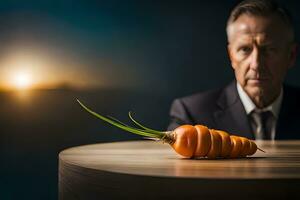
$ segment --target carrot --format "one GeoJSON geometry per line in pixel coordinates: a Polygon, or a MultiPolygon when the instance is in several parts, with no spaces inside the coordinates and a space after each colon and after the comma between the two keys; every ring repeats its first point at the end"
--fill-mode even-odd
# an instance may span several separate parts
{"type": "Polygon", "coordinates": [[[252,155],[258,150],[264,151],[257,147],[257,145],[252,141],[244,137],[235,136],[221,130],[214,130],[202,125],[184,125],[180,126],[172,131],[159,131],[152,129],[146,127],[135,120],[132,116],[131,112],[129,112],[129,117],[132,121],[139,128],[130,126],[118,120],[111,117],[105,117],[91,110],[78,100],[77,100],[80,105],[87,111],[91,114],[102,120],[115,126],[123,130],[136,134],[152,139],[156,140],[160,140],[169,144],[176,152],[184,157],[189,158],[206,157],[211,159],[220,158],[233,158],[244,157],[252,155]]]}
{"type": "Polygon", "coordinates": [[[224,157],[224,158],[229,156],[231,152],[232,148],[232,143],[230,137],[230,136],[227,132],[219,130],[216,131],[220,134],[220,135],[222,139],[222,149],[220,157],[224,157]]]}
{"type": "Polygon", "coordinates": [[[207,155],[207,157],[213,159],[221,156],[222,146],[222,138],[218,132],[212,129],[210,131],[209,129],[211,136],[211,146],[210,150],[207,155]]]}

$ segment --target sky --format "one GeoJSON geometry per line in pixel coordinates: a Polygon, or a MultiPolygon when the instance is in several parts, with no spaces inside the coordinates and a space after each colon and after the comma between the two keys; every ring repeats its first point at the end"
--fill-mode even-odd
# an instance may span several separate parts
{"type": "MultiPolygon", "coordinates": [[[[50,88],[64,86],[69,86],[81,88],[97,87],[108,88],[142,88],[154,87],[163,91],[174,90],[184,90],[189,87],[193,90],[223,85],[232,79],[232,70],[227,57],[225,27],[227,17],[231,8],[235,1],[171,1],[123,1],[119,0],[105,1],[87,0],[89,1],[53,0],[35,1],[5,0],[0,2],[0,88],[16,88],[18,77],[23,76],[32,87],[43,88],[50,88]],[[214,73],[221,69],[222,73],[214,73]]],[[[290,5],[293,10],[297,9],[298,4],[292,2],[290,5]]]]}
{"type": "Polygon", "coordinates": [[[173,3],[170,9],[168,2],[152,1],[95,1],[66,1],[16,1],[1,1],[0,18],[0,25],[2,29],[0,36],[1,47],[0,70],[0,86],[13,86],[14,76],[19,73],[24,73],[30,76],[31,85],[38,87],[52,87],[65,84],[80,87],[115,87],[136,88],[156,85],[166,88],[173,83],[169,81],[177,75],[173,71],[177,70],[178,66],[183,64],[184,60],[175,61],[174,57],[183,55],[185,60],[190,60],[190,54],[193,49],[192,40],[195,36],[195,9],[193,3],[185,3],[185,9],[181,8],[182,3],[173,3]]]}
{"type": "MultiPolygon", "coordinates": [[[[128,12],[119,2],[116,6],[113,2],[99,5],[95,2],[76,1],[76,3],[69,1],[41,1],[21,3],[18,1],[8,1],[5,3],[1,1],[1,18],[0,23],[3,31],[0,32],[1,48],[1,85],[7,85],[11,78],[15,73],[24,72],[30,74],[32,80],[36,85],[51,86],[58,84],[71,84],[77,86],[90,86],[94,85],[101,86],[111,86],[118,85],[129,86],[132,84],[130,79],[139,79],[135,75],[134,56],[129,54],[139,48],[139,31],[134,30],[139,26],[137,18],[128,12]],[[126,79],[126,81],[119,81],[122,79],[126,79]],[[117,66],[118,70],[114,70],[117,66]]],[[[131,13],[134,9],[134,5],[126,4],[129,8],[131,13]]]]}

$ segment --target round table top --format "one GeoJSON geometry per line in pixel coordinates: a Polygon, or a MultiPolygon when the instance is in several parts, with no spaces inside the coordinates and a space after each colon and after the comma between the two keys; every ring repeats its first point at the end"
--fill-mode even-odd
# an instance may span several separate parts
{"type": "Polygon", "coordinates": [[[266,153],[258,151],[251,157],[235,159],[219,159],[211,160],[206,158],[192,159],[187,159],[180,156],[167,144],[161,142],[149,141],[139,141],[119,142],[95,144],[80,146],[67,149],[61,152],[59,156],[60,161],[72,165],[85,168],[115,173],[160,177],[192,178],[214,179],[300,179],[300,140],[296,141],[256,141],[257,145],[262,149],[266,151],[266,153]]]}

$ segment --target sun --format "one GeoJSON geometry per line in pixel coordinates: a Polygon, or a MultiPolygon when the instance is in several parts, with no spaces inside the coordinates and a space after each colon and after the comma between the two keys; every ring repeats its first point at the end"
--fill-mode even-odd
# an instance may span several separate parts
{"type": "Polygon", "coordinates": [[[31,83],[31,78],[29,74],[24,72],[20,72],[20,73],[15,74],[13,78],[13,81],[12,81],[14,85],[17,89],[26,89],[30,87],[31,83]]]}

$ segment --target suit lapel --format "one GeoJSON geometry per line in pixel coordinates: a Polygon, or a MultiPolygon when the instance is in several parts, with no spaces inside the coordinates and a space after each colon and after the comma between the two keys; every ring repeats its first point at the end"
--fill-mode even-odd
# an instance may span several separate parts
{"type": "Polygon", "coordinates": [[[217,101],[219,108],[214,114],[214,121],[216,125],[216,127],[219,127],[233,134],[242,136],[246,137],[250,139],[254,139],[254,136],[250,127],[246,112],[238,95],[237,89],[236,86],[236,81],[234,81],[226,87],[221,94],[218,100],[217,101]]]}

